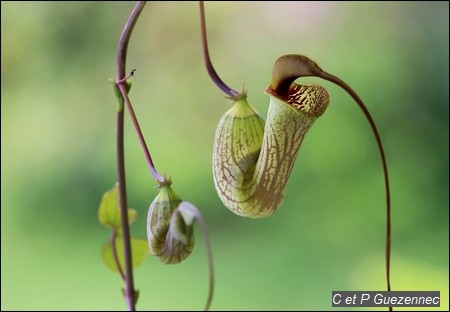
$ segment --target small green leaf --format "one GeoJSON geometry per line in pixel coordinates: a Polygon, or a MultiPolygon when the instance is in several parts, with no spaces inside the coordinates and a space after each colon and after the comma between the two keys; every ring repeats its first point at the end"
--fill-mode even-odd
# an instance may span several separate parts
{"type": "MultiPolygon", "coordinates": [[[[132,258],[132,262],[133,268],[141,265],[149,253],[149,249],[147,240],[135,238],[131,238],[132,258]]],[[[102,257],[106,265],[112,270],[117,272],[118,270],[113,254],[111,244],[109,241],[105,243],[102,249],[102,257]]],[[[124,268],[123,245],[123,240],[121,236],[117,236],[116,241],[116,247],[117,255],[121,267],[124,268]]]]}
{"type": "Polygon", "coordinates": [[[136,220],[137,216],[137,212],[136,210],[132,208],[129,208],[127,209],[128,213],[128,223],[131,224],[136,220]]]}
{"type": "MultiPolygon", "coordinates": [[[[116,183],[114,187],[109,191],[105,192],[103,196],[99,207],[98,214],[99,222],[104,225],[110,227],[120,233],[121,229],[121,217],[119,207],[119,202],[118,183],[116,183]]],[[[135,209],[128,208],[129,225],[137,218],[137,213],[135,209]]]]}
{"type": "Polygon", "coordinates": [[[136,267],[142,264],[145,259],[149,254],[149,250],[148,241],[145,239],[131,238],[132,242],[132,251],[133,267],[136,267]]]}
{"type": "MultiPolygon", "coordinates": [[[[124,99],[116,83],[113,79],[110,79],[108,80],[112,83],[115,95],[118,101],[118,103],[117,110],[120,111],[123,109],[124,101],[124,99]]],[[[132,80],[127,80],[125,86],[127,93],[128,94],[131,88],[132,82],[132,80]]]]}
{"type": "MultiPolygon", "coordinates": [[[[134,305],[136,305],[139,297],[140,292],[139,289],[136,289],[134,292],[134,305]]],[[[125,298],[125,289],[123,288],[121,290],[122,292],[122,294],[125,298]]]]}
{"type": "Polygon", "coordinates": [[[136,305],[139,298],[140,291],[138,290],[140,289],[136,289],[134,293],[134,304],[136,305]]]}

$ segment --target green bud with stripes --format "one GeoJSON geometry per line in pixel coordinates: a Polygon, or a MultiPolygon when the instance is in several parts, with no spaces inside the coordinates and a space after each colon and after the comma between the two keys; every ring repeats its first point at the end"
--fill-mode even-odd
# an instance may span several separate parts
{"type": "Polygon", "coordinates": [[[212,300],[214,292],[214,271],[212,253],[208,233],[205,222],[200,212],[195,205],[189,202],[181,200],[171,187],[172,183],[170,179],[164,178],[162,182],[159,182],[159,193],[150,205],[147,220],[147,234],[150,252],[162,262],[166,264],[176,264],[181,262],[187,258],[191,253],[194,247],[194,223],[198,222],[205,241],[209,272],[209,287],[205,310],[209,310],[212,300]]]}
{"type": "Polygon", "coordinates": [[[164,181],[160,182],[158,194],[149,207],[147,222],[147,235],[151,253],[163,263],[172,264],[179,263],[188,257],[191,253],[194,247],[193,223],[194,219],[192,215],[184,213],[178,208],[182,202],[178,195],[171,188],[172,183],[170,179],[164,179],[164,181]]]}

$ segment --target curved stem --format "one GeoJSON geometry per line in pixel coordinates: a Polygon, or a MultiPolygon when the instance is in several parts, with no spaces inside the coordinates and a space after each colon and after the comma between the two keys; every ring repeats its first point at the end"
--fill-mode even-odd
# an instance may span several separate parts
{"type": "Polygon", "coordinates": [[[128,110],[139,139],[140,143],[146,159],[148,167],[149,167],[152,177],[159,182],[163,182],[164,178],[159,174],[155,167],[149,151],[147,145],[136,116],[130,100],[124,86],[120,90],[124,99],[125,104],[128,110]]]}
{"type": "Polygon", "coordinates": [[[203,1],[199,1],[200,15],[200,25],[201,29],[202,47],[203,55],[206,68],[210,77],[213,81],[228,97],[233,98],[240,93],[226,85],[218,75],[214,68],[210,59],[208,48],[206,30],[205,14],[203,1]]]}
{"type": "Polygon", "coordinates": [[[385,154],[380,135],[377,128],[375,123],[370,113],[367,108],[357,94],[343,81],[337,77],[326,72],[322,72],[320,77],[336,84],[343,88],[357,103],[363,112],[371,127],[380,153],[382,164],[384,177],[386,197],[386,249],[385,253],[386,261],[386,276],[387,290],[391,292],[390,277],[390,268],[391,246],[391,204],[390,187],[387,162],[385,154]]]}
{"type": "Polygon", "coordinates": [[[138,1],[135,6],[126,23],[122,32],[119,42],[116,56],[117,74],[117,81],[119,81],[125,77],[126,67],[127,50],[129,41],[131,36],[131,34],[138,19],[147,1],[138,1]]]}
{"type": "Polygon", "coordinates": [[[207,300],[204,310],[208,311],[210,307],[214,293],[214,270],[211,246],[207,229],[203,218],[199,210],[192,204],[188,202],[182,202],[177,209],[185,213],[192,214],[199,223],[201,230],[205,240],[205,244],[207,252],[207,256],[209,269],[209,288],[207,300]]]}
{"type": "MultiPolygon", "coordinates": [[[[117,142],[117,165],[119,192],[119,204],[121,215],[121,223],[123,235],[124,254],[125,274],[125,300],[130,311],[135,311],[135,293],[133,275],[130,234],[127,207],[126,183],[125,176],[124,145],[124,111],[122,109],[117,112],[117,134],[116,138],[117,142]]],[[[117,50],[117,74],[116,81],[120,81],[124,78],[126,70],[126,59],[129,40],[133,29],[145,5],[145,1],[139,1],[135,6],[125,25],[120,38],[117,50]]],[[[119,83],[118,86],[122,94],[126,93],[125,87],[123,83],[119,83]]]]}
{"type": "Polygon", "coordinates": [[[391,207],[390,186],[389,182],[387,161],[379,132],[371,115],[364,103],[352,88],[339,78],[322,70],[317,64],[305,56],[292,54],[280,57],[275,64],[272,73],[272,79],[268,91],[278,94],[281,98],[286,98],[289,92],[292,82],[301,77],[312,76],[318,77],[331,82],[343,88],[356,102],[364,114],[370,125],[376,141],[381,158],[384,178],[386,197],[386,249],[385,253],[386,261],[386,276],[387,290],[391,291],[390,278],[391,239],[391,207]]]}
{"type": "Polygon", "coordinates": [[[112,230],[110,239],[110,243],[114,260],[116,264],[118,270],[123,280],[125,281],[125,276],[119,260],[116,245],[116,240],[117,234],[116,230],[112,230]]]}
{"type": "Polygon", "coordinates": [[[200,213],[198,211],[197,213],[197,218],[205,240],[205,244],[207,252],[207,256],[209,269],[209,290],[206,304],[204,309],[205,311],[209,310],[210,306],[211,305],[214,292],[214,271],[212,255],[211,246],[207,230],[206,225],[200,213]]]}

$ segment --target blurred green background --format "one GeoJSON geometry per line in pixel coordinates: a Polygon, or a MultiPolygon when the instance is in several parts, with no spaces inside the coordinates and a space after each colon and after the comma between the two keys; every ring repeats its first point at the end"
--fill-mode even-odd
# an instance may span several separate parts
{"type": "MultiPolygon", "coordinates": [[[[175,191],[185,200],[195,203],[202,211],[211,235],[216,269],[216,295],[211,309],[239,310],[331,310],[331,290],[385,290],[384,267],[385,196],[380,160],[372,133],[360,110],[345,92],[326,81],[332,104],[306,136],[287,188],[285,200],[278,212],[270,218],[254,220],[237,217],[223,206],[215,193],[211,168],[212,146],[216,124],[230,104],[209,79],[202,62],[197,2],[158,2],[147,5],[133,33],[128,54],[128,69],[137,68],[131,98],[158,170],[173,176],[175,191]]],[[[116,76],[115,57],[118,38],[134,3],[120,2],[1,2],[1,310],[106,310],[125,309],[121,279],[103,264],[99,252],[110,231],[97,223],[97,210],[102,194],[115,184],[115,99],[108,78],[116,76]]],[[[265,117],[269,98],[264,94],[275,58],[288,53],[304,54],[317,61],[322,68],[344,79],[363,97],[378,125],[384,144],[390,168],[393,207],[392,282],[393,290],[440,290],[442,311],[449,309],[449,195],[448,191],[449,155],[449,3],[439,2],[319,2],[207,2],[206,7],[210,51],[216,70],[227,83],[237,89],[244,80],[252,103],[265,117]]],[[[207,270],[204,244],[197,227],[195,252],[183,264],[168,266],[151,257],[135,271],[135,283],[140,292],[138,310],[202,309],[207,295],[207,270]]],[[[129,206],[138,210],[138,219],[132,227],[133,235],[145,237],[146,211],[156,192],[129,118],[126,113],[126,160],[129,206]]]]}

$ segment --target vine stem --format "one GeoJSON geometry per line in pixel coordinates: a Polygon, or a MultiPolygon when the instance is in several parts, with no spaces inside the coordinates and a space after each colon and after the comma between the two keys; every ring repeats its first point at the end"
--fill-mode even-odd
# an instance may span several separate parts
{"type": "Polygon", "coordinates": [[[215,70],[212,64],[209,53],[208,49],[206,29],[205,13],[204,9],[204,5],[203,1],[199,1],[200,17],[200,25],[201,31],[202,47],[203,55],[205,66],[211,78],[218,88],[231,98],[235,98],[239,93],[224,83],[215,70]]]}
{"type": "Polygon", "coordinates": [[[114,260],[120,275],[125,282],[125,275],[123,272],[123,270],[119,260],[118,254],[116,246],[117,231],[114,228],[111,233],[110,242],[111,247],[114,260]]]}
{"type": "Polygon", "coordinates": [[[207,253],[207,258],[209,270],[209,287],[207,301],[205,305],[204,311],[209,311],[212,301],[214,293],[214,269],[212,251],[206,224],[199,210],[192,204],[188,202],[183,202],[179,205],[178,210],[184,213],[192,214],[199,224],[205,241],[205,245],[207,253]]]}
{"type": "Polygon", "coordinates": [[[134,126],[140,142],[143,151],[149,168],[152,176],[156,181],[160,182],[164,182],[164,178],[159,174],[155,167],[149,151],[136,116],[132,105],[127,93],[121,90],[122,95],[124,98],[125,105],[126,105],[134,126]]]}
{"type": "MultiPolygon", "coordinates": [[[[352,88],[339,78],[326,72],[322,72],[321,77],[342,87],[356,102],[364,114],[369,123],[376,140],[377,146],[380,154],[384,178],[386,198],[386,235],[385,250],[386,272],[386,278],[387,290],[391,292],[390,276],[391,254],[391,202],[390,187],[387,162],[380,134],[373,118],[361,99],[352,88]]],[[[391,306],[388,310],[392,311],[391,306]]]]}
{"type": "MultiPolygon", "coordinates": [[[[361,99],[352,88],[339,78],[326,72],[321,72],[320,77],[338,85],[344,89],[356,102],[364,114],[369,123],[375,138],[381,158],[385,186],[386,198],[386,226],[385,257],[386,277],[387,291],[391,291],[390,277],[391,257],[391,227],[392,229],[391,220],[391,202],[390,187],[387,161],[379,132],[374,120],[367,108],[361,99]]],[[[393,311],[392,306],[388,306],[388,310],[393,311]]]]}
{"type": "MultiPolygon", "coordinates": [[[[385,186],[386,200],[386,240],[385,244],[386,272],[386,278],[387,290],[391,291],[390,277],[391,255],[391,201],[389,177],[387,161],[379,132],[374,120],[371,115],[368,109],[361,99],[351,87],[338,77],[324,71],[313,61],[305,56],[292,54],[280,57],[275,64],[272,73],[272,80],[267,92],[273,92],[285,98],[288,94],[292,83],[298,78],[302,77],[313,76],[321,78],[331,82],[341,87],[353,98],[364,114],[366,119],[369,123],[375,138],[381,158],[385,186]]],[[[388,309],[392,312],[392,306],[388,309]]]]}
{"type": "MultiPolygon", "coordinates": [[[[129,311],[135,311],[135,294],[132,263],[131,244],[128,215],[127,210],[127,199],[125,173],[124,148],[124,111],[122,107],[117,113],[117,120],[116,125],[117,129],[116,136],[117,169],[119,190],[119,205],[121,216],[121,222],[123,239],[125,275],[125,290],[124,294],[126,303],[129,311]]],[[[145,1],[138,1],[130,15],[125,25],[120,38],[117,50],[116,60],[117,64],[117,71],[116,82],[117,86],[123,95],[127,93],[124,83],[121,79],[125,78],[127,50],[132,31],[146,3],[145,1]]]]}

